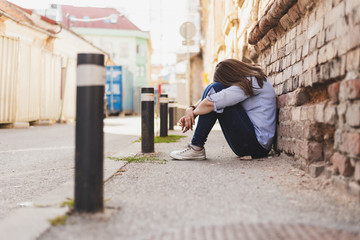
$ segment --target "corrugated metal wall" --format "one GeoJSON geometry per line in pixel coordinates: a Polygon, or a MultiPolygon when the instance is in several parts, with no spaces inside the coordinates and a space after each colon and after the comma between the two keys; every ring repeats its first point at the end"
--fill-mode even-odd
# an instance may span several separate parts
{"type": "Polygon", "coordinates": [[[15,98],[15,91],[18,56],[19,43],[18,39],[0,36],[0,123],[10,123],[15,121],[15,104],[14,106],[15,98]]]}
{"type": "Polygon", "coordinates": [[[76,76],[77,60],[75,59],[69,58],[65,60],[66,62],[63,67],[63,84],[62,88],[63,94],[62,106],[61,115],[61,120],[64,121],[71,120],[75,120],[76,110],[76,76]]]}
{"type": "Polygon", "coordinates": [[[40,118],[42,120],[59,119],[61,110],[61,99],[60,95],[61,91],[61,57],[51,54],[53,53],[43,51],[41,64],[43,65],[42,72],[43,74],[41,80],[40,118]]]}
{"type": "Polygon", "coordinates": [[[0,115],[0,123],[6,123],[26,121],[47,120],[56,120],[60,118],[61,98],[61,57],[51,53],[38,47],[20,42],[16,39],[0,36],[0,115]]]}

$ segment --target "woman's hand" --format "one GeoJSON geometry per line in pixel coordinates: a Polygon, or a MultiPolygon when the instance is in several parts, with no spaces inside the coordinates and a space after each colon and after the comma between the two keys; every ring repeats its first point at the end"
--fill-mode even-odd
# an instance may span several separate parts
{"type": "Polygon", "coordinates": [[[195,123],[195,117],[193,111],[193,107],[192,109],[191,107],[186,109],[185,114],[182,118],[180,118],[179,122],[178,122],[182,129],[183,133],[184,133],[190,129],[193,130],[193,126],[195,123]]]}

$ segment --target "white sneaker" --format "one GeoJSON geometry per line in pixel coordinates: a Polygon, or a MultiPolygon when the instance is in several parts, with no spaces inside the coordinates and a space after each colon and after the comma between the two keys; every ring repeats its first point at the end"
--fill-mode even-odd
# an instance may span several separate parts
{"type": "Polygon", "coordinates": [[[173,159],[178,160],[205,160],[206,158],[205,148],[204,148],[201,150],[194,150],[188,143],[188,147],[184,149],[171,152],[170,155],[173,159]]]}

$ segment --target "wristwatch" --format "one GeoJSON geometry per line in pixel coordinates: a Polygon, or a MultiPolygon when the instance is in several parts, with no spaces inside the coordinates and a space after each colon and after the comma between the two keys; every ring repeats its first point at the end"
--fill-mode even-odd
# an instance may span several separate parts
{"type": "Polygon", "coordinates": [[[193,108],[194,111],[196,108],[196,107],[192,105],[190,106],[189,107],[189,108],[193,108]]]}

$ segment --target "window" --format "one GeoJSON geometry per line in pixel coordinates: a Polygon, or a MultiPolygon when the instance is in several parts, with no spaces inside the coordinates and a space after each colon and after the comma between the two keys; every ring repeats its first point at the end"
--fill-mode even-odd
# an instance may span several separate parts
{"type": "Polygon", "coordinates": [[[145,66],[143,65],[137,65],[136,68],[135,76],[138,77],[145,77],[145,66]]]}
{"type": "Polygon", "coordinates": [[[145,56],[145,49],[143,45],[137,44],[136,47],[136,51],[137,55],[141,56],[145,56]]]}
{"type": "Polygon", "coordinates": [[[69,18],[71,22],[76,22],[76,16],[74,15],[70,15],[69,18]]]}
{"type": "Polygon", "coordinates": [[[119,57],[123,58],[127,58],[129,55],[128,44],[126,43],[121,43],[117,46],[119,46],[119,53],[118,51],[119,57]]]}

